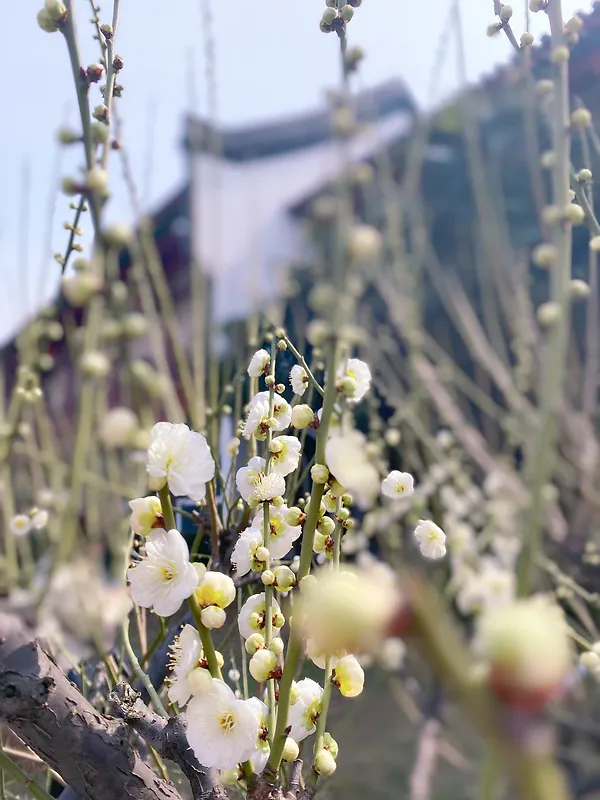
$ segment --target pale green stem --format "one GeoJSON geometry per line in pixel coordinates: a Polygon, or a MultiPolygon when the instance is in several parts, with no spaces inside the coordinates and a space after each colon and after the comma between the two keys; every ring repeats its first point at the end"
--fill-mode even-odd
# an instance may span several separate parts
{"type": "Polygon", "coordinates": [[[167,720],[169,716],[148,676],[141,667],[137,657],[130,642],[129,635],[129,621],[127,620],[123,626],[122,633],[125,650],[134,670],[135,675],[145,688],[158,714],[167,720]]]}
{"type": "Polygon", "coordinates": [[[3,775],[6,774],[16,782],[25,788],[29,796],[37,800],[52,800],[52,796],[44,789],[40,786],[28,775],[0,748],[0,769],[3,775]]]}

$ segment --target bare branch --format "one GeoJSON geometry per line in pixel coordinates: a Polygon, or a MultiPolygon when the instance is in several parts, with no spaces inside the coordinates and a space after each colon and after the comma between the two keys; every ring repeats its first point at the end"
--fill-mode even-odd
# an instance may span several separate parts
{"type": "Polygon", "coordinates": [[[54,769],[79,796],[91,800],[114,800],[121,797],[130,800],[180,800],[180,795],[172,785],[160,778],[142,760],[132,745],[128,728],[121,721],[101,715],[80,693],[36,642],[16,617],[0,613],[0,718],[41,758],[54,769]]]}
{"type": "Polygon", "coordinates": [[[189,780],[194,800],[226,800],[227,795],[220,783],[216,772],[201,765],[188,744],[185,729],[185,724],[182,717],[171,718],[167,720],[152,711],[144,704],[139,695],[129,684],[122,682],[117,685],[110,698],[120,716],[151,746],[162,756],[176,763],[189,780]]]}

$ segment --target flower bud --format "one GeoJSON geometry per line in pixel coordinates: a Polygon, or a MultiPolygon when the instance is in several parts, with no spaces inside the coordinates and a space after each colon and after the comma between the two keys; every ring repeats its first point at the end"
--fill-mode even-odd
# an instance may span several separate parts
{"type": "Polygon", "coordinates": [[[265,648],[265,640],[261,633],[254,633],[245,641],[245,649],[248,654],[252,655],[260,649],[265,648]]]}
{"type": "Polygon", "coordinates": [[[329,471],[325,465],[319,464],[314,464],[311,469],[311,478],[315,484],[325,484],[329,478],[329,471]]]}
{"type": "Polygon", "coordinates": [[[212,678],[209,671],[206,669],[201,667],[197,667],[187,676],[188,685],[193,695],[199,695],[204,694],[212,688],[212,678]]]}
{"type": "Polygon", "coordinates": [[[282,637],[274,637],[271,642],[268,649],[276,655],[278,656],[282,654],[284,650],[284,643],[282,637]]]}
{"type": "Polygon", "coordinates": [[[318,529],[319,533],[325,536],[329,536],[332,535],[335,529],[335,522],[332,518],[327,516],[323,516],[317,524],[318,529]]]}
{"type": "Polygon", "coordinates": [[[563,212],[566,219],[574,226],[581,225],[585,220],[585,213],[582,207],[574,203],[570,203],[563,208],[563,212]]]}
{"type": "Polygon", "coordinates": [[[323,747],[329,751],[335,759],[337,759],[339,748],[337,743],[335,739],[326,731],[323,736],[323,747]]]}
{"type": "Polygon", "coordinates": [[[542,269],[547,269],[553,266],[556,261],[558,254],[556,247],[554,245],[547,243],[541,243],[535,247],[532,253],[532,262],[538,267],[542,269]]]}
{"type": "Polygon", "coordinates": [[[274,582],[277,589],[281,592],[288,592],[296,585],[296,577],[293,571],[287,566],[283,565],[275,568],[273,575],[274,575],[274,582]]]}
{"type": "MultiPolygon", "coordinates": [[[[106,228],[103,232],[104,241],[111,246],[119,249],[127,246],[133,238],[133,233],[130,227],[122,223],[114,223],[106,228]]],[[[106,126],[103,126],[106,130],[106,126]]]]}
{"type": "Polygon", "coordinates": [[[561,222],[563,218],[563,214],[560,207],[556,205],[550,205],[543,208],[541,213],[542,221],[546,224],[551,226],[557,224],[561,222]]]}
{"type": "Polygon", "coordinates": [[[256,560],[263,562],[267,562],[270,556],[268,548],[262,546],[258,548],[255,553],[256,560]]]}
{"type": "Polygon", "coordinates": [[[306,514],[299,508],[295,506],[293,506],[288,509],[286,516],[286,521],[287,525],[294,527],[303,523],[306,518],[306,514]]]}
{"type": "Polygon", "coordinates": [[[578,182],[582,183],[586,183],[591,181],[593,177],[591,170],[586,168],[582,168],[577,174],[577,178],[578,182]]]}
{"type": "Polygon", "coordinates": [[[326,777],[332,775],[336,769],[336,762],[329,750],[323,748],[316,753],[313,765],[313,769],[320,775],[326,777]]]}
{"type": "Polygon", "coordinates": [[[349,254],[351,258],[357,261],[369,261],[375,259],[380,253],[382,246],[382,237],[380,231],[372,225],[361,224],[353,227],[350,231],[348,245],[349,254]]]}
{"type": "Polygon", "coordinates": [[[221,607],[214,605],[202,609],[201,614],[201,620],[205,627],[209,629],[209,630],[221,628],[224,624],[226,620],[226,613],[221,607]]]}
{"type": "Polygon", "coordinates": [[[511,18],[513,14],[513,8],[509,5],[502,5],[500,9],[499,16],[502,22],[504,23],[508,22],[511,18]]]}
{"type": "Polygon", "coordinates": [[[294,761],[298,758],[299,754],[299,746],[295,740],[288,736],[285,741],[282,756],[282,760],[286,762],[290,762],[294,761]]]}
{"type": "Polygon", "coordinates": [[[105,123],[108,121],[108,107],[103,104],[99,104],[94,107],[92,113],[92,117],[93,117],[100,122],[105,123]]]}
{"type": "Polygon", "coordinates": [[[86,172],[85,181],[86,189],[90,192],[97,194],[101,197],[108,197],[108,175],[106,171],[98,167],[96,167],[86,172]]]}
{"type": "Polygon", "coordinates": [[[59,31],[59,27],[57,24],[48,13],[45,8],[38,12],[37,17],[37,21],[39,26],[43,31],[51,33],[59,31]]]}
{"type": "Polygon", "coordinates": [[[592,252],[600,252],[600,235],[599,235],[592,237],[589,242],[589,247],[592,252]]]}
{"type": "Polygon", "coordinates": [[[541,96],[547,95],[553,93],[555,89],[554,82],[550,79],[542,79],[537,82],[535,87],[537,93],[541,96]]]}
{"type": "Polygon", "coordinates": [[[293,426],[298,429],[304,429],[308,427],[313,420],[314,416],[314,412],[310,406],[305,404],[300,404],[293,407],[291,421],[293,426]]]}
{"type": "Polygon", "coordinates": [[[102,378],[107,376],[110,370],[110,362],[107,356],[103,353],[99,351],[88,351],[82,355],[80,362],[80,368],[83,374],[91,377],[102,378]]]}
{"type": "Polygon", "coordinates": [[[560,304],[556,302],[549,301],[539,306],[537,310],[537,318],[540,324],[545,327],[549,327],[554,325],[562,319],[562,310],[560,304]]]}
{"type": "Polygon", "coordinates": [[[274,584],[275,578],[274,573],[270,570],[266,569],[261,574],[261,582],[266,586],[274,584]]]}
{"type": "Polygon", "coordinates": [[[81,134],[76,131],[69,128],[62,127],[58,132],[58,139],[61,144],[66,145],[72,144],[81,141],[81,134]]]}
{"type": "Polygon", "coordinates": [[[232,788],[236,786],[239,780],[239,771],[236,767],[236,769],[232,769],[222,770],[219,771],[219,778],[223,786],[232,788]]]}
{"type": "Polygon", "coordinates": [[[259,683],[263,683],[271,678],[272,674],[278,667],[278,658],[274,653],[266,649],[262,649],[256,651],[250,660],[249,665],[249,671],[253,678],[259,683]]]}
{"type": "Polygon", "coordinates": [[[526,47],[532,45],[534,40],[533,35],[529,32],[524,32],[520,38],[520,43],[522,47],[526,47]]]}
{"type": "Polygon", "coordinates": [[[591,292],[589,284],[585,281],[580,279],[572,279],[569,284],[569,292],[571,297],[575,300],[580,300],[587,299],[591,292]]]}
{"type": "Polygon", "coordinates": [[[323,13],[322,18],[322,22],[327,25],[329,25],[336,19],[337,15],[337,10],[331,7],[327,7],[323,13]]]}
{"type": "Polygon", "coordinates": [[[554,48],[549,56],[553,64],[559,65],[565,63],[569,60],[570,56],[570,52],[568,47],[564,45],[561,45],[554,48]]]}
{"type": "MultiPolygon", "coordinates": [[[[122,406],[108,410],[100,422],[99,435],[101,440],[106,447],[110,449],[124,447],[131,443],[132,439],[138,428],[138,420],[136,415],[131,409],[122,406]]],[[[159,513],[160,503],[156,505],[151,498],[146,498],[148,505],[144,510],[142,506],[141,513],[151,512],[159,513]]],[[[134,528],[134,532],[142,535],[142,531],[134,528]]],[[[134,513],[136,513],[135,509],[131,506],[134,513]]]]}
{"type": "Polygon", "coordinates": [[[341,18],[346,22],[348,22],[353,18],[354,12],[354,8],[349,4],[347,4],[342,7],[340,14],[341,18]]]}
{"type": "Polygon", "coordinates": [[[571,123],[575,129],[582,130],[591,126],[592,122],[592,116],[590,111],[586,108],[581,107],[572,112],[571,117],[571,123]]]}
{"type": "Polygon", "coordinates": [[[45,0],[44,4],[44,8],[47,13],[54,22],[61,22],[65,20],[67,15],[67,9],[64,3],[59,0],[45,0]]]}

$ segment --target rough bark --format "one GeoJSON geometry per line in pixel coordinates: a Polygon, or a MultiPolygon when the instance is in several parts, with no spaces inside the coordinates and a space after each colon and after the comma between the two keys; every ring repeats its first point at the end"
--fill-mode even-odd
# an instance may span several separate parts
{"type": "Polygon", "coordinates": [[[101,715],[77,690],[15,617],[0,613],[0,718],[41,758],[60,774],[67,784],[84,800],[182,800],[173,785],[160,778],[142,761],[132,745],[130,730],[123,721],[101,715]]]}
{"type": "Polygon", "coordinates": [[[166,720],[150,710],[142,701],[139,694],[125,682],[117,685],[110,698],[118,712],[137,733],[162,756],[177,763],[188,780],[195,800],[227,800],[227,795],[219,781],[218,772],[202,766],[189,746],[186,738],[184,721],[180,716],[166,720]]]}

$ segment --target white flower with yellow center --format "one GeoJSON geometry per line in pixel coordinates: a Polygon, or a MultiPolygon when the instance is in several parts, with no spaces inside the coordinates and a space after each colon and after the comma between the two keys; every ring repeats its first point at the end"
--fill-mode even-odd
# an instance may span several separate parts
{"type": "Polygon", "coordinates": [[[265,459],[258,457],[254,457],[250,459],[247,467],[243,467],[238,470],[236,474],[236,485],[240,495],[247,502],[253,489],[254,485],[260,474],[264,473],[266,463],[265,459]]]}
{"type": "Polygon", "coordinates": [[[263,534],[261,530],[251,527],[243,531],[239,537],[233,549],[231,556],[231,563],[235,567],[237,576],[241,577],[252,571],[261,572],[265,564],[256,558],[256,553],[259,548],[263,547],[263,534]]]}
{"type": "Polygon", "coordinates": [[[194,697],[188,703],[185,716],[188,743],[201,764],[210,768],[233,769],[240,763],[248,759],[255,749],[259,722],[253,706],[246,701],[237,699],[231,688],[221,680],[213,679],[210,691],[194,697]]]}
{"type": "Polygon", "coordinates": [[[346,655],[337,662],[334,673],[332,677],[332,683],[337,686],[344,697],[353,697],[357,696],[362,692],[364,684],[364,671],[355,656],[351,655],[346,655]]]}
{"type": "Polygon", "coordinates": [[[254,353],[250,361],[247,371],[250,377],[258,378],[259,376],[267,371],[270,363],[270,355],[265,349],[260,349],[254,353]]]}
{"type": "Polygon", "coordinates": [[[147,497],[132,499],[129,504],[131,510],[130,527],[135,534],[146,537],[153,528],[163,528],[163,523],[162,508],[159,498],[155,496],[148,496],[147,497]]]}
{"type": "Polygon", "coordinates": [[[254,711],[258,720],[258,730],[254,753],[249,757],[256,774],[260,775],[266,766],[270,753],[270,748],[268,740],[268,709],[266,705],[256,697],[251,697],[245,701],[254,711]]]}
{"type": "Polygon", "coordinates": [[[191,596],[198,583],[198,573],[189,560],[189,550],[184,538],[177,530],[153,529],[145,542],[145,554],[141,561],[127,570],[127,577],[130,584],[131,599],[138,605],[145,608],[152,608],[158,616],[168,617],[175,613],[180,607],[184,600],[191,596]]]}
{"type": "Polygon", "coordinates": [[[303,396],[308,386],[308,377],[304,368],[299,365],[294,365],[291,370],[289,378],[293,393],[299,396],[303,396]]]}
{"type": "Polygon", "coordinates": [[[341,428],[334,431],[327,442],[325,451],[327,467],[336,480],[352,494],[358,508],[367,508],[372,505],[380,490],[380,480],[378,471],[368,459],[366,449],[366,439],[363,434],[355,430],[343,430],[341,428]]]}
{"type": "Polygon", "coordinates": [[[298,699],[289,709],[288,724],[292,727],[288,735],[298,743],[314,732],[318,718],[321,712],[322,706],[323,690],[321,686],[312,679],[304,678],[297,683],[298,699]]]}
{"type": "MultiPolygon", "coordinates": [[[[238,625],[240,633],[246,640],[256,633],[263,633],[265,628],[266,597],[264,592],[250,596],[245,602],[240,610],[238,617],[238,625]]],[[[274,598],[272,601],[272,620],[274,628],[281,628],[285,621],[277,602],[274,598]]]]}
{"type": "Polygon", "coordinates": [[[159,422],[152,428],[150,445],[147,456],[147,471],[153,487],[159,489],[166,485],[174,496],[186,496],[197,502],[205,498],[206,491],[206,483],[215,476],[215,463],[205,438],[202,434],[192,431],[186,424],[174,424],[167,422],[159,422]]]}
{"type": "Polygon", "coordinates": [[[430,520],[419,520],[418,524],[414,532],[414,536],[419,544],[420,552],[424,557],[432,559],[441,559],[446,553],[446,536],[443,530],[430,520]]]}
{"type": "Polygon", "coordinates": [[[270,446],[271,457],[270,458],[270,470],[282,476],[286,476],[296,469],[300,460],[301,444],[297,437],[282,435],[273,439],[270,446]]]}
{"type": "MultiPolygon", "coordinates": [[[[269,534],[268,549],[273,559],[281,559],[285,557],[291,549],[293,544],[300,536],[303,528],[299,525],[293,526],[289,525],[287,521],[289,509],[286,505],[278,506],[269,506],[269,534]]],[[[259,506],[252,522],[252,527],[257,530],[263,531],[264,527],[264,506],[259,506]]]]}
{"type": "Polygon", "coordinates": [[[252,507],[256,507],[259,503],[270,502],[282,496],[285,492],[285,479],[280,475],[274,472],[268,474],[260,473],[254,483],[247,502],[252,507]]]}
{"type": "Polygon", "coordinates": [[[410,473],[393,470],[389,474],[382,482],[381,489],[383,495],[395,499],[410,496],[414,491],[414,478],[410,473]]]}
{"type": "Polygon", "coordinates": [[[254,397],[250,404],[246,421],[242,429],[242,434],[246,439],[250,439],[253,435],[262,439],[266,438],[269,427],[269,406],[268,393],[264,393],[260,393],[254,397]]]}
{"type": "Polygon", "coordinates": [[[170,667],[173,676],[169,678],[168,696],[171,703],[175,703],[182,707],[187,703],[199,683],[196,676],[196,670],[203,669],[210,679],[208,671],[205,667],[200,637],[198,632],[193,626],[186,624],[171,646],[171,654],[170,667]]]}
{"type": "MultiPolygon", "coordinates": [[[[250,427],[255,429],[248,431],[244,430],[244,436],[248,437],[257,431],[262,434],[266,434],[267,430],[265,427],[269,419],[269,391],[258,392],[251,400],[247,425],[252,421],[250,427]],[[252,412],[257,408],[260,410],[260,415],[252,412]],[[256,417],[259,416],[258,422],[256,417]]],[[[291,424],[291,407],[284,398],[276,394],[273,399],[272,430],[277,432],[285,430],[291,424]]]]}
{"type": "Polygon", "coordinates": [[[370,387],[372,376],[369,368],[367,364],[359,359],[354,358],[348,360],[344,368],[343,364],[338,371],[338,387],[342,387],[351,402],[358,403],[365,395],[370,387]]]}
{"type": "Polygon", "coordinates": [[[11,518],[9,525],[10,532],[15,536],[24,536],[28,534],[32,527],[32,521],[29,515],[19,514],[11,518]]]}
{"type": "Polygon", "coordinates": [[[236,595],[235,585],[231,577],[219,572],[211,571],[207,571],[200,583],[195,591],[195,596],[201,608],[207,608],[210,606],[215,606],[224,609],[232,603],[236,595]]]}

